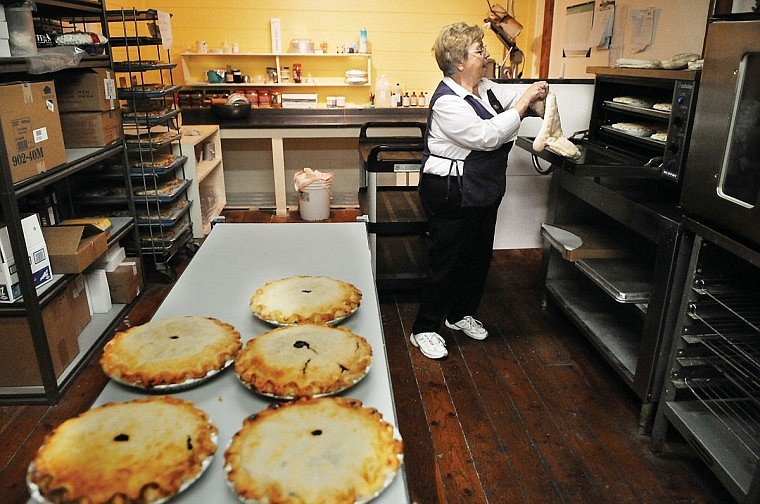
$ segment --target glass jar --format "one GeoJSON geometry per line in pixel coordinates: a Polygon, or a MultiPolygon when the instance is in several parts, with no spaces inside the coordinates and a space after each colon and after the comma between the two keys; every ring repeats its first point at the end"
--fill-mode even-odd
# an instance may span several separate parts
{"type": "Polygon", "coordinates": [[[300,63],[294,63],[293,66],[293,82],[296,83],[301,83],[302,79],[302,67],[300,63]]]}
{"type": "Polygon", "coordinates": [[[279,82],[278,81],[277,69],[273,67],[267,67],[266,82],[267,84],[271,84],[279,82]]]}
{"type": "Polygon", "coordinates": [[[280,82],[283,83],[288,83],[290,80],[290,69],[288,66],[284,66],[280,74],[280,82]]]}
{"type": "Polygon", "coordinates": [[[270,106],[273,108],[282,108],[282,91],[278,89],[270,90],[270,106]]]}
{"type": "Polygon", "coordinates": [[[269,90],[263,89],[258,91],[258,108],[270,108],[270,94],[269,90]]]}

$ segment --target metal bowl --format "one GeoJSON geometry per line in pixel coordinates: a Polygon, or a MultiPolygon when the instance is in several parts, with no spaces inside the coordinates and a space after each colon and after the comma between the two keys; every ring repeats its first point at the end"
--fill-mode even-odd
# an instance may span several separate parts
{"type": "Polygon", "coordinates": [[[232,104],[211,104],[211,110],[216,116],[227,119],[240,119],[245,118],[250,114],[251,108],[251,104],[247,102],[243,103],[240,102],[232,104]]]}

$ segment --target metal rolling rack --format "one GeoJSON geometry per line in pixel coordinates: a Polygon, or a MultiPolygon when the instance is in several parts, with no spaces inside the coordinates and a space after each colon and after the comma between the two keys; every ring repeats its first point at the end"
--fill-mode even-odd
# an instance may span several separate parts
{"type": "Polygon", "coordinates": [[[138,227],[140,232],[140,245],[143,256],[152,258],[156,270],[170,281],[176,280],[176,273],[169,262],[181,250],[192,255],[197,249],[193,236],[189,209],[193,202],[189,200],[186,193],[189,183],[185,178],[184,164],[187,159],[182,153],[179,119],[180,111],[176,103],[175,95],[181,86],[174,84],[172,70],[177,65],[171,61],[170,51],[161,45],[159,11],[138,9],[107,10],[106,14],[112,30],[111,45],[123,49],[114,56],[114,69],[117,73],[118,95],[125,107],[122,115],[131,174],[136,193],[135,200],[138,227]]]}
{"type": "Polygon", "coordinates": [[[653,449],[658,452],[663,449],[668,426],[672,426],[686,439],[739,503],[757,503],[760,499],[760,289],[760,252],[688,219],[684,227],[693,233],[690,261],[670,356],[668,369],[653,428],[653,449]]]}

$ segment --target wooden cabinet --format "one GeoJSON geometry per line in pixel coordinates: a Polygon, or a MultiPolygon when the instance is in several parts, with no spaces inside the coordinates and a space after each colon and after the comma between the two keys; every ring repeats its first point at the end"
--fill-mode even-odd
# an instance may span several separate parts
{"type": "Polygon", "coordinates": [[[226,204],[226,198],[224,178],[220,130],[218,125],[182,126],[181,146],[174,146],[175,154],[183,154],[188,157],[184,167],[185,175],[190,182],[188,190],[188,198],[194,203],[190,210],[194,238],[203,238],[210,232],[213,219],[218,217],[226,204]]]}

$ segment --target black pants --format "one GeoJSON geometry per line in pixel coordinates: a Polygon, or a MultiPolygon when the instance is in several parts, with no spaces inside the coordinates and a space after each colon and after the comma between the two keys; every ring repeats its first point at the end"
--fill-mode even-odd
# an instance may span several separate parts
{"type": "Polygon", "coordinates": [[[412,328],[413,333],[438,331],[444,317],[451,322],[457,322],[467,315],[474,316],[483,294],[486,277],[490,266],[499,202],[485,207],[461,207],[461,194],[457,178],[423,175],[420,182],[420,199],[427,217],[432,244],[428,259],[427,283],[420,296],[420,307],[412,328]]]}

